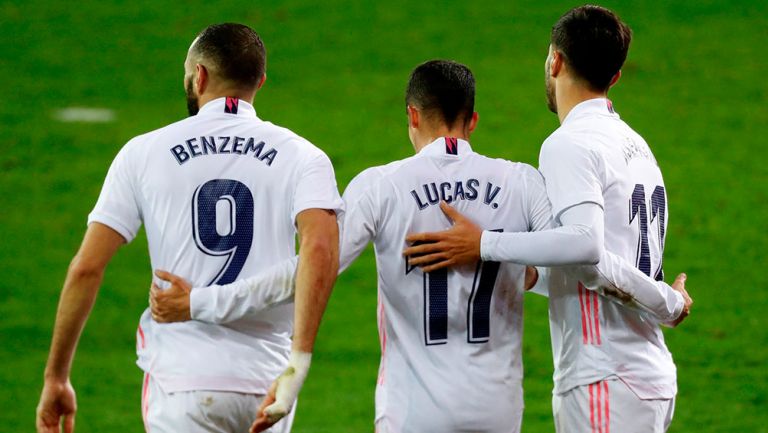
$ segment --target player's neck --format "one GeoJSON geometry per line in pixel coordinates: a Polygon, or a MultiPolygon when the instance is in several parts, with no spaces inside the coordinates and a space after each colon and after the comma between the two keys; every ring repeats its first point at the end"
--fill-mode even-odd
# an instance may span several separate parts
{"type": "Polygon", "coordinates": [[[232,90],[221,90],[223,91],[211,92],[207,92],[199,96],[198,100],[199,102],[199,106],[202,107],[209,102],[216,99],[227,97],[235,97],[239,99],[247,102],[252,105],[255,97],[255,93],[246,93],[242,91],[232,90]]]}
{"type": "Polygon", "coordinates": [[[420,152],[425,147],[441,137],[453,137],[469,141],[469,133],[463,125],[461,126],[451,128],[442,125],[437,127],[431,128],[420,133],[415,139],[414,146],[416,153],[420,152]]]}
{"type": "Polygon", "coordinates": [[[598,98],[607,98],[607,92],[597,92],[577,83],[571,83],[562,89],[562,91],[557,91],[557,112],[559,120],[561,124],[575,106],[587,100],[598,98]]]}

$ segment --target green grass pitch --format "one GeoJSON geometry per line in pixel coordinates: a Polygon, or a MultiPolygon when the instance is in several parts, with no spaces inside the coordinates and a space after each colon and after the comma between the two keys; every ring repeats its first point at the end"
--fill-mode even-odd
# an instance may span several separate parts
{"type": "MultiPolygon", "coordinates": [[[[478,152],[536,164],[539,144],[558,124],[544,104],[543,67],[551,24],[576,2],[347,2],[338,0],[275,2],[195,2],[145,1],[60,2],[56,1],[0,2],[0,226],[0,431],[31,431],[58,297],[68,263],[77,248],[110,161],[127,139],[185,116],[181,65],[193,34],[212,22],[240,21],[260,31],[269,52],[268,81],[255,102],[260,116],[297,131],[326,151],[334,163],[341,189],[362,169],[410,155],[402,95],[409,71],[418,63],[431,58],[451,58],[468,64],[476,74],[479,126],[471,141],[478,152]],[[117,119],[110,123],[64,123],[53,120],[54,111],[71,105],[114,109],[117,119]]],[[[610,93],[618,112],[649,141],[666,177],[671,213],[665,260],[668,278],[685,270],[695,304],[689,322],[665,335],[678,365],[680,389],[672,432],[768,432],[768,357],[766,252],[768,248],[767,89],[765,84],[768,2],[755,0],[609,1],[603,4],[616,10],[634,29],[634,39],[622,80],[610,93]]],[[[141,373],[134,363],[134,333],[140,312],[146,307],[150,270],[143,236],[121,250],[110,265],[98,301],[81,340],[72,375],[79,399],[78,432],[141,431],[140,402],[141,373]]],[[[295,432],[359,432],[372,430],[374,384],[379,356],[375,322],[375,268],[370,250],[338,282],[322,327],[311,374],[301,395],[295,432]]],[[[551,363],[545,299],[529,295],[526,300],[524,433],[553,432],[550,407],[551,363]]]]}

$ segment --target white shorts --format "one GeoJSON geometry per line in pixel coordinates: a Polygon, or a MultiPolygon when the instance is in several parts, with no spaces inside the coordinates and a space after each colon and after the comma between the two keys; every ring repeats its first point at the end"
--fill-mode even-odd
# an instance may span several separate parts
{"type": "MultiPolygon", "coordinates": [[[[248,432],[263,398],[261,395],[213,391],[196,391],[165,393],[149,374],[145,373],[142,392],[142,415],[146,433],[172,433],[181,432],[196,433],[209,432],[226,433],[243,433],[248,432]]],[[[272,433],[289,433],[292,425],[296,404],[291,413],[266,432],[272,433]]]]}
{"type": "Polygon", "coordinates": [[[615,378],[575,388],[561,394],[553,394],[553,411],[557,433],[662,433],[667,430],[672,420],[675,403],[674,399],[664,399],[642,400],[622,381],[615,378]]]}
{"type": "MultiPolygon", "coordinates": [[[[520,433],[523,413],[522,396],[522,391],[520,394],[520,403],[518,407],[508,412],[496,427],[491,427],[490,431],[487,426],[482,429],[474,429],[470,430],[462,429],[459,431],[488,432],[520,433]]],[[[379,418],[375,421],[375,433],[401,433],[401,431],[407,431],[411,432],[416,431],[420,433],[425,432],[432,432],[449,433],[455,430],[441,427],[439,422],[435,422],[434,425],[429,426],[423,425],[414,427],[413,425],[407,426],[403,426],[402,430],[396,426],[392,426],[389,418],[386,415],[379,418]]],[[[450,407],[444,410],[449,411],[450,407]]]]}

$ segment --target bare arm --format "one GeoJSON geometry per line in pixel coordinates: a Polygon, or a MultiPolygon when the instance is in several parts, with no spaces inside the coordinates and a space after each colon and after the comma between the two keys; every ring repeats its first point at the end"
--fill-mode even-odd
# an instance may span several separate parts
{"type": "Polygon", "coordinates": [[[265,430],[289,413],[294,403],[308,372],[317,332],[334,283],[337,276],[339,264],[339,235],[335,212],[322,209],[309,209],[297,214],[297,225],[300,238],[299,262],[296,273],[296,277],[294,330],[291,353],[288,367],[272,385],[259,410],[256,419],[251,428],[251,433],[265,430]]]}
{"type": "Polygon", "coordinates": [[[76,407],[74,391],[71,386],[69,378],[73,357],[83,328],[92,308],[102,280],[105,268],[117,250],[125,241],[123,237],[110,228],[99,223],[91,223],[87,230],[80,248],[70,264],[58,306],[51,347],[44,375],[44,386],[37,410],[37,428],[39,432],[58,432],[63,417],[66,432],[73,431],[76,407]]]}
{"type": "Polygon", "coordinates": [[[292,350],[311,353],[313,349],[318,328],[333,286],[337,277],[339,262],[339,235],[335,212],[318,209],[310,209],[300,213],[297,217],[297,223],[300,239],[300,256],[296,274],[295,311],[295,320],[292,350]]]}

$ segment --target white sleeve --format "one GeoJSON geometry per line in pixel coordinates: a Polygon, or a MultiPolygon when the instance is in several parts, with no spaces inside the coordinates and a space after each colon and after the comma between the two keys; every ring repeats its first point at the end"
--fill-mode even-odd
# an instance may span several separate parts
{"type": "Polygon", "coordinates": [[[594,203],[603,208],[603,202],[602,188],[603,184],[603,165],[599,156],[590,149],[572,138],[565,137],[561,134],[553,134],[542,145],[539,160],[539,169],[545,180],[547,194],[551,203],[554,221],[565,225],[560,218],[564,211],[574,206],[584,203],[594,203]]]}
{"type": "Polygon", "coordinates": [[[552,207],[546,192],[544,179],[541,173],[531,167],[532,174],[526,178],[526,193],[529,223],[529,231],[541,231],[551,229],[555,227],[552,216],[552,207]]]}
{"type": "Polygon", "coordinates": [[[88,217],[88,223],[99,222],[115,230],[128,242],[132,241],[136,235],[141,225],[140,209],[134,191],[134,182],[135,174],[132,169],[129,153],[129,144],[123,147],[113,161],[106,176],[99,198],[94,208],[88,217]]]}
{"type": "Polygon", "coordinates": [[[296,216],[305,209],[324,209],[333,210],[339,220],[344,212],[344,205],[339,195],[333,167],[328,157],[320,149],[316,149],[316,154],[308,160],[301,169],[300,177],[294,194],[291,218],[295,225],[296,216]]]}
{"type": "Polygon", "coordinates": [[[249,278],[241,279],[226,285],[214,285],[192,289],[190,296],[191,319],[216,324],[224,324],[243,318],[292,298],[295,288],[295,274],[299,256],[294,256],[267,269],[249,278]]]}
{"type": "Polygon", "coordinates": [[[586,203],[569,209],[561,217],[564,225],[553,229],[536,232],[524,232],[504,233],[483,231],[481,238],[481,258],[486,261],[511,262],[521,264],[537,266],[581,265],[598,264],[603,248],[603,213],[601,208],[591,203],[586,203]]]}
{"type": "Polygon", "coordinates": [[[374,196],[377,192],[371,184],[375,182],[377,176],[373,169],[368,169],[354,178],[347,187],[344,193],[343,198],[347,210],[344,216],[341,233],[341,240],[339,272],[345,270],[362,252],[369,242],[376,238],[377,208],[378,199],[374,196]]]}
{"type": "Polygon", "coordinates": [[[684,307],[684,300],[682,295],[663,281],[656,281],[620,257],[604,249],[599,265],[576,268],[577,275],[586,288],[597,291],[604,296],[627,307],[640,310],[648,313],[661,323],[671,322],[680,315],[684,307]]]}

